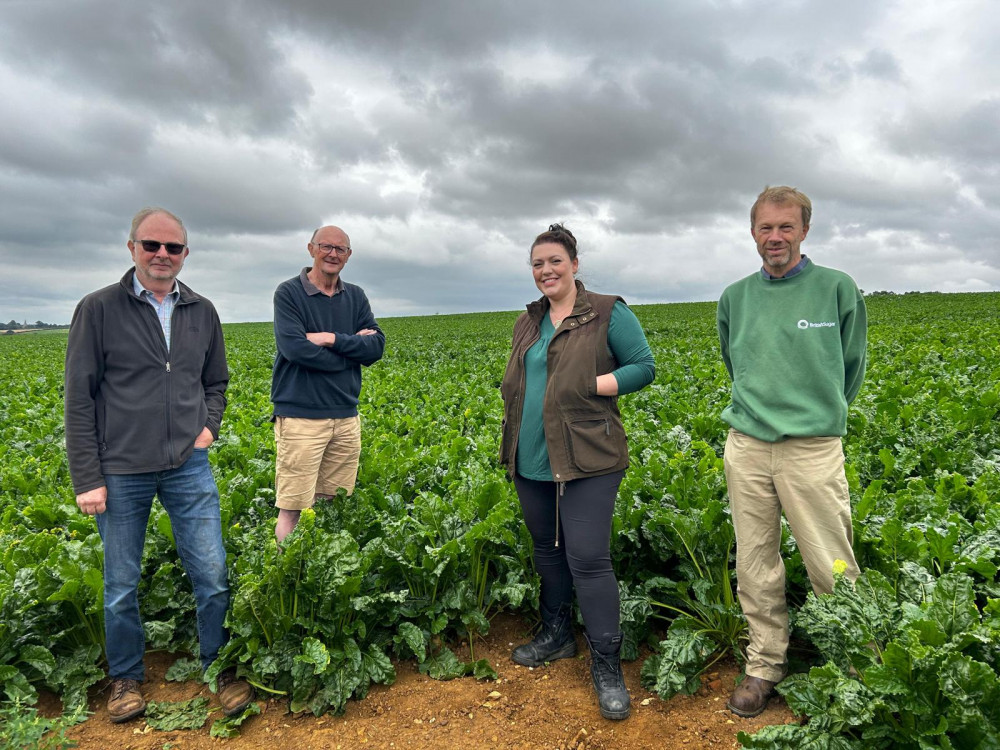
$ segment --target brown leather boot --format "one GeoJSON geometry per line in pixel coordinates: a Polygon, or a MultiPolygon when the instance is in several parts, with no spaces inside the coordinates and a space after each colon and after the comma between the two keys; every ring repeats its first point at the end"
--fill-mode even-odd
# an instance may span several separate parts
{"type": "Polygon", "coordinates": [[[107,707],[111,723],[122,723],[145,713],[146,703],[141,693],[140,684],[136,679],[120,678],[112,681],[107,707]]]}
{"type": "Polygon", "coordinates": [[[217,681],[218,695],[224,715],[229,716],[237,715],[243,712],[255,698],[255,692],[252,686],[244,680],[237,678],[235,666],[225,670],[218,675],[217,681]]]}
{"type": "Polygon", "coordinates": [[[762,713],[765,709],[769,700],[774,694],[775,682],[752,676],[746,676],[744,680],[736,687],[727,704],[727,708],[737,715],[746,718],[752,718],[762,713]]]}

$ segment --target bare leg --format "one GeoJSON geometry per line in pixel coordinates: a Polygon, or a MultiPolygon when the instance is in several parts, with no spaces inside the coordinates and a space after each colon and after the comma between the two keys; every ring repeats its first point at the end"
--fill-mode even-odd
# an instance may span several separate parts
{"type": "MultiPolygon", "coordinates": [[[[299,520],[301,514],[301,510],[291,510],[279,508],[275,532],[276,538],[279,544],[296,526],[299,520]]],[[[332,495],[316,493],[315,499],[322,499],[326,500],[332,498],[332,495]]]]}
{"type": "Polygon", "coordinates": [[[275,532],[276,538],[279,544],[283,541],[286,536],[294,529],[297,524],[300,517],[301,511],[295,510],[279,509],[275,532]]]}

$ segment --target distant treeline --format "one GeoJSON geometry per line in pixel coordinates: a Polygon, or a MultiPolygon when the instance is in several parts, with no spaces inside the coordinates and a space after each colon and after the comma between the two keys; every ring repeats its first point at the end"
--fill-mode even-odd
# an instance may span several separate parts
{"type": "Polygon", "coordinates": [[[37,321],[30,323],[26,321],[20,322],[12,319],[6,323],[0,323],[0,328],[6,328],[7,330],[34,329],[68,328],[69,324],[46,323],[41,321],[37,321]]]}

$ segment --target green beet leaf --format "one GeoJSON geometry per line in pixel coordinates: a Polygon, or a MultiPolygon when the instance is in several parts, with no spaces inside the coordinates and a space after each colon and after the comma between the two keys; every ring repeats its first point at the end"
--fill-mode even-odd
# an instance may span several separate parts
{"type": "Polygon", "coordinates": [[[147,703],[145,718],[146,723],[154,729],[162,731],[187,730],[201,728],[208,718],[208,699],[203,696],[185,701],[175,702],[159,702],[151,701],[147,703]]]}
{"type": "Polygon", "coordinates": [[[243,712],[235,716],[225,717],[215,720],[212,724],[210,731],[210,736],[225,739],[237,737],[240,735],[239,729],[245,721],[251,717],[261,713],[260,703],[252,702],[243,712]]]}

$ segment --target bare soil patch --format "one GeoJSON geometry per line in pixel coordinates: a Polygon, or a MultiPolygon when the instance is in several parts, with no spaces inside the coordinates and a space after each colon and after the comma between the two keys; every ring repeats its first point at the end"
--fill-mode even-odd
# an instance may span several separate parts
{"type": "MultiPolygon", "coordinates": [[[[781,698],[774,698],[764,714],[751,720],[738,718],[724,707],[739,671],[732,660],[719,664],[696,696],[678,696],[666,702],[639,686],[641,659],[625,665],[626,679],[633,701],[631,718],[619,723],[601,719],[591,685],[587,657],[569,658],[532,671],[508,660],[512,646],[525,640],[529,625],[516,616],[500,615],[494,621],[489,635],[475,644],[475,658],[488,658],[500,677],[496,682],[465,678],[444,683],[419,674],[413,661],[397,663],[397,680],[393,686],[375,686],[364,701],[351,701],[344,716],[289,715],[286,700],[257,696],[264,713],[246,720],[240,738],[221,740],[209,737],[211,722],[222,714],[215,710],[202,730],[163,732],[150,729],[141,718],[120,726],[109,723],[105,707],[106,693],[95,691],[91,699],[92,718],[67,732],[82,750],[95,750],[113,747],[129,750],[217,750],[224,745],[239,750],[254,748],[284,748],[330,750],[353,748],[405,748],[419,750],[447,748],[550,748],[582,750],[737,748],[736,733],[795,720],[781,698]]],[[[198,682],[176,683],[164,681],[164,673],[177,657],[160,653],[147,655],[147,679],[143,687],[146,700],[179,701],[203,695],[218,704],[206,686],[198,682]]],[[[41,707],[58,711],[57,701],[50,697],[41,707]]],[[[582,655],[586,642],[579,636],[582,655]]]]}

